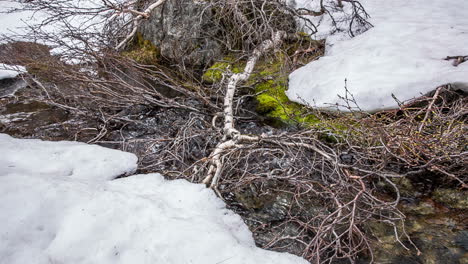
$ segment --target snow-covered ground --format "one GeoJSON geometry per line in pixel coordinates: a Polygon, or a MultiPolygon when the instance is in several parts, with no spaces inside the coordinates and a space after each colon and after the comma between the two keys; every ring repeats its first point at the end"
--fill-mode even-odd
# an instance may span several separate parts
{"type": "MultiPolygon", "coordinates": [[[[24,34],[30,31],[28,27],[36,25],[56,15],[50,11],[34,11],[29,9],[26,0],[23,4],[16,0],[0,0],[0,34],[10,35],[19,34],[24,34]],[[16,12],[9,12],[16,8],[16,12]]],[[[90,14],[86,14],[85,9],[89,8],[90,12],[95,11],[102,7],[102,1],[98,0],[68,0],[57,3],[51,3],[51,7],[67,7],[66,11],[75,10],[82,11],[82,14],[73,15],[64,21],[68,22],[67,26],[82,30],[86,30],[86,32],[99,32],[102,28],[102,22],[107,11],[103,11],[99,16],[94,16],[90,14]]],[[[42,28],[45,32],[52,33],[56,33],[64,29],[64,23],[59,21],[43,26],[42,28]]],[[[116,0],[115,2],[120,2],[116,0]]]]}
{"type": "MultiPolygon", "coordinates": [[[[28,21],[32,20],[32,12],[22,12],[17,14],[13,14],[1,13],[2,12],[6,12],[11,9],[19,7],[19,4],[14,3],[7,1],[0,0],[0,45],[6,40],[2,38],[2,34],[9,35],[14,31],[22,31],[21,26],[25,26],[28,21]]],[[[14,66],[0,63],[0,80],[10,78],[14,78],[20,73],[25,71],[24,67],[18,66],[14,66]]]]}
{"type": "MultiPolygon", "coordinates": [[[[21,7],[21,5],[12,1],[4,0],[0,0],[0,35],[4,34],[8,35],[14,32],[20,33],[24,33],[23,27],[25,27],[29,24],[34,23],[38,20],[35,19],[34,13],[29,11],[16,13],[5,13],[12,9],[21,7]]],[[[4,42],[0,38],[0,43],[4,42]]]]}
{"type": "MultiPolygon", "coordinates": [[[[61,55],[62,60],[73,63],[80,63],[80,56],[76,56],[69,57],[68,48],[55,42],[37,37],[32,35],[38,32],[32,33],[30,27],[34,27],[47,20],[56,16],[52,11],[33,11],[25,2],[23,4],[16,0],[0,0],[0,44],[6,43],[9,39],[28,41],[34,41],[51,46],[51,53],[55,55],[61,55]],[[14,12],[10,11],[17,10],[14,12]]],[[[108,11],[102,11],[97,15],[87,14],[85,9],[88,8],[92,11],[101,10],[103,2],[99,0],[68,0],[50,4],[56,7],[68,7],[67,11],[72,10],[81,10],[83,14],[72,15],[66,19],[48,23],[41,27],[42,34],[59,35],[58,40],[64,42],[69,47],[83,47],[83,42],[71,36],[70,31],[94,34],[102,31],[108,11]]],[[[0,64],[0,79],[11,78],[16,76],[14,71],[2,68],[4,66],[11,68],[15,66],[0,64]]],[[[115,4],[122,0],[114,0],[115,4]]],[[[91,39],[87,41],[90,43],[95,39],[91,39]]]]}
{"type": "Polygon", "coordinates": [[[272,252],[256,248],[250,232],[239,216],[226,209],[224,203],[216,197],[212,191],[199,184],[191,184],[184,180],[166,181],[158,174],[139,175],[113,180],[117,176],[134,172],[137,158],[132,154],[76,142],[44,142],[39,140],[17,139],[0,133],[0,264],[47,263],[90,263],[111,264],[122,263],[181,264],[196,263],[200,264],[215,263],[231,264],[266,263],[271,264],[308,263],[301,258],[288,254],[272,252]]]}
{"type": "MultiPolygon", "coordinates": [[[[468,83],[468,61],[454,68],[451,61],[443,60],[447,56],[468,55],[468,17],[466,13],[468,6],[468,0],[441,1],[437,0],[360,0],[372,18],[368,20],[375,26],[362,34],[352,38],[334,36],[329,38],[325,56],[293,72],[290,76],[288,96],[291,100],[301,103],[306,102],[315,107],[329,107],[337,104],[344,104],[338,95],[345,96],[345,79],[347,79],[347,88],[355,98],[361,109],[369,111],[397,107],[397,102],[392,98],[392,94],[402,101],[408,100],[431,91],[441,85],[449,83],[468,83]]],[[[316,7],[317,0],[295,0],[296,7],[316,7]]],[[[320,34],[328,33],[327,19],[323,19],[323,23],[319,29],[320,34]]],[[[343,5],[350,5],[344,1],[343,5]]]]}
{"type": "MultiPolygon", "coordinates": [[[[37,7],[31,6],[33,1],[24,1],[21,3],[17,0],[0,0],[0,44],[4,43],[9,39],[28,41],[33,41],[51,46],[51,54],[57,55],[61,55],[61,59],[67,62],[76,63],[80,63],[80,56],[68,51],[73,48],[79,49],[86,46],[80,36],[87,36],[86,44],[91,46],[98,45],[99,41],[97,40],[96,35],[102,32],[105,23],[112,11],[103,7],[104,2],[100,0],[77,0],[51,1],[49,9],[37,10],[37,7]],[[59,9],[64,9],[60,12],[66,14],[66,17],[62,17],[57,14],[59,9]],[[36,27],[42,23],[44,23],[39,30],[35,28],[31,31],[31,27],[36,27]]],[[[123,0],[107,1],[117,4],[123,0]]]]}

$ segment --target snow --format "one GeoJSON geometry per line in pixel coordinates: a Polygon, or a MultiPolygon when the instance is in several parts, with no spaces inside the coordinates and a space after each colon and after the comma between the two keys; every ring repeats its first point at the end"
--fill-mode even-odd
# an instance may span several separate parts
{"type": "Polygon", "coordinates": [[[77,142],[50,142],[31,139],[15,139],[0,133],[0,147],[3,156],[0,160],[0,166],[2,174],[18,173],[25,175],[35,175],[43,177],[65,176],[69,179],[92,181],[101,181],[110,180],[118,176],[126,174],[132,174],[136,169],[137,158],[132,154],[104,148],[94,145],[89,145],[77,142]]]}
{"type": "MultiPolygon", "coordinates": [[[[28,32],[29,30],[28,26],[37,25],[57,14],[47,13],[47,11],[31,11],[27,3],[20,3],[16,0],[0,0],[0,34],[10,35],[14,33],[18,33],[23,34],[28,32]],[[9,12],[15,9],[17,10],[14,12],[9,12]]],[[[83,14],[79,14],[71,16],[66,21],[68,25],[81,30],[87,28],[89,33],[101,30],[103,26],[97,24],[102,21],[102,17],[98,16],[91,18],[84,11],[83,14]]],[[[76,10],[83,10],[88,8],[94,11],[102,6],[102,1],[92,0],[68,0],[61,3],[51,4],[53,6],[59,6],[66,7],[68,11],[73,9],[76,10]]],[[[42,28],[45,32],[56,33],[63,29],[63,23],[57,22],[53,22],[53,23],[46,25],[42,28]]]]}
{"type": "MultiPolygon", "coordinates": [[[[27,22],[34,21],[33,14],[32,12],[21,12],[13,14],[11,13],[2,13],[12,9],[21,7],[19,3],[15,3],[8,1],[0,0],[0,44],[4,43],[8,39],[1,36],[4,35],[11,35],[14,31],[20,33],[24,33],[24,29],[21,27],[25,27],[27,22]]],[[[13,65],[9,65],[0,63],[0,80],[10,78],[14,78],[20,74],[26,72],[25,68],[21,66],[13,65]]]]}
{"type": "MultiPolygon", "coordinates": [[[[338,95],[345,96],[345,78],[347,82],[347,88],[354,97],[360,108],[365,111],[371,111],[398,107],[397,102],[392,98],[392,94],[401,101],[409,100],[427,93],[441,85],[451,83],[468,84],[468,63],[463,63],[454,68],[451,61],[443,60],[447,56],[468,55],[468,17],[465,13],[468,8],[468,0],[452,0],[449,5],[445,1],[431,0],[391,0],[361,0],[361,2],[371,16],[370,21],[375,27],[353,38],[345,37],[341,34],[328,38],[325,56],[293,72],[290,76],[288,96],[291,100],[323,108],[336,108],[336,104],[344,105],[344,101],[338,95]]],[[[295,0],[298,7],[310,5],[310,0],[295,0]]],[[[325,35],[330,32],[325,29],[325,35]]]]}
{"type": "Polygon", "coordinates": [[[26,70],[23,66],[13,65],[9,65],[0,63],[0,80],[4,79],[13,78],[14,78],[20,74],[26,72],[26,70]]]}
{"type": "MultiPolygon", "coordinates": [[[[4,34],[8,35],[14,31],[19,32],[24,32],[19,28],[26,26],[28,22],[35,21],[32,11],[25,11],[27,12],[11,13],[0,13],[0,34],[4,34]]],[[[0,12],[6,12],[12,9],[21,7],[20,3],[15,3],[11,1],[6,1],[0,0],[0,12]]],[[[4,41],[0,38],[0,43],[4,41]]]]}
{"type": "Polygon", "coordinates": [[[192,184],[183,180],[168,181],[158,174],[139,175],[111,180],[120,175],[133,172],[136,168],[136,157],[132,154],[74,142],[50,142],[26,139],[16,139],[0,133],[0,149],[2,156],[0,163],[0,239],[0,263],[45,263],[99,263],[103,264],[134,263],[172,264],[199,263],[247,264],[251,263],[306,264],[304,259],[288,254],[268,251],[256,248],[250,232],[239,216],[226,209],[224,203],[210,190],[199,184],[192,184]]]}
{"type": "MultiPolygon", "coordinates": [[[[81,56],[77,55],[69,50],[74,48],[81,49],[85,46],[84,40],[75,35],[88,36],[87,43],[92,47],[99,44],[95,37],[88,37],[102,32],[104,27],[106,18],[110,13],[103,8],[103,2],[99,0],[68,0],[57,3],[51,3],[51,10],[32,10],[31,3],[21,3],[11,0],[0,0],[0,44],[5,42],[10,39],[26,41],[32,41],[51,46],[51,54],[60,56],[63,61],[77,64],[81,63],[81,56]],[[64,13],[70,16],[59,20],[54,19],[58,16],[54,12],[54,8],[64,8],[64,13]],[[35,29],[31,31],[31,27],[36,27],[43,22],[47,22],[39,28],[40,30],[35,29]],[[81,11],[72,15],[72,13],[77,11],[81,11]],[[2,39],[2,35],[7,36],[2,39]]],[[[114,3],[118,3],[122,0],[115,0],[114,3]]]]}

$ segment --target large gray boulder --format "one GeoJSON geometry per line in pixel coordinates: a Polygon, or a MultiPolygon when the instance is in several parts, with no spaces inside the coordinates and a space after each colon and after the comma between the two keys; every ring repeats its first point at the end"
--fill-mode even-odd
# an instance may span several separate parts
{"type": "Polygon", "coordinates": [[[185,0],[169,0],[164,3],[162,7],[156,8],[152,13],[149,19],[145,20],[141,25],[140,32],[144,39],[150,40],[159,50],[161,55],[165,58],[175,62],[193,66],[203,66],[209,64],[215,59],[219,59],[222,54],[222,48],[215,38],[217,31],[213,18],[213,13],[209,5],[209,1],[185,0]]]}

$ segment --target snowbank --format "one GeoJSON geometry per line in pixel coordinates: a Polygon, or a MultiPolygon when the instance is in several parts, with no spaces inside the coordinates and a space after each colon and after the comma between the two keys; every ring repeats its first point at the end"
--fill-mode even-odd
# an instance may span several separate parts
{"type": "Polygon", "coordinates": [[[13,78],[14,78],[20,74],[26,72],[26,70],[23,66],[11,65],[4,64],[0,63],[0,80],[4,79],[13,78]]]}
{"type": "Polygon", "coordinates": [[[67,179],[91,181],[103,181],[110,180],[122,175],[135,173],[137,158],[133,154],[105,148],[95,145],[89,145],[77,142],[50,142],[33,139],[16,139],[4,134],[0,134],[0,148],[2,155],[0,162],[0,174],[13,174],[32,175],[40,177],[66,177],[67,179]]]}
{"type": "MultiPolygon", "coordinates": [[[[426,93],[441,85],[455,82],[468,83],[468,63],[463,63],[455,68],[450,61],[443,60],[447,56],[468,55],[468,17],[466,13],[468,0],[455,0],[448,2],[433,0],[391,0],[361,0],[361,2],[371,16],[370,21],[375,27],[351,39],[342,38],[338,42],[336,36],[327,48],[325,56],[293,72],[290,76],[288,96],[291,100],[301,103],[306,102],[315,107],[329,107],[336,104],[344,104],[338,95],[345,96],[345,79],[347,79],[347,87],[361,108],[368,111],[398,107],[397,103],[392,97],[392,93],[401,101],[408,100],[426,93]]],[[[306,4],[306,0],[297,0],[299,6],[306,4]]]]}
{"type": "Polygon", "coordinates": [[[226,209],[224,203],[215,196],[212,191],[199,184],[191,184],[183,180],[166,181],[158,174],[140,175],[108,181],[121,174],[135,171],[136,157],[131,154],[105,148],[72,142],[45,142],[37,140],[15,139],[0,133],[0,149],[2,156],[0,163],[0,239],[0,263],[98,263],[102,264],[129,263],[175,264],[194,263],[252,264],[257,263],[281,264],[296,263],[307,264],[305,260],[289,254],[272,252],[256,248],[250,232],[239,216],[226,209]]]}

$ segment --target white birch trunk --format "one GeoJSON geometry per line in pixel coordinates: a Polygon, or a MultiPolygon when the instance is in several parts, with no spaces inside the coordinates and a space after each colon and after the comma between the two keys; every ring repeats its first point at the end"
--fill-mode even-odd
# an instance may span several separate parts
{"type": "Polygon", "coordinates": [[[247,80],[250,76],[259,58],[267,51],[279,45],[282,41],[286,34],[280,31],[275,33],[272,39],[264,41],[261,45],[254,50],[247,62],[243,72],[234,74],[229,78],[226,90],[226,94],[224,100],[224,127],[223,131],[224,135],[223,142],[218,145],[210,156],[211,158],[211,164],[208,171],[208,174],[202,182],[206,184],[210,184],[210,188],[215,188],[221,176],[223,164],[221,157],[227,150],[239,146],[238,143],[255,141],[260,139],[260,137],[254,137],[241,135],[234,125],[234,118],[233,103],[236,90],[239,83],[247,80]]]}

